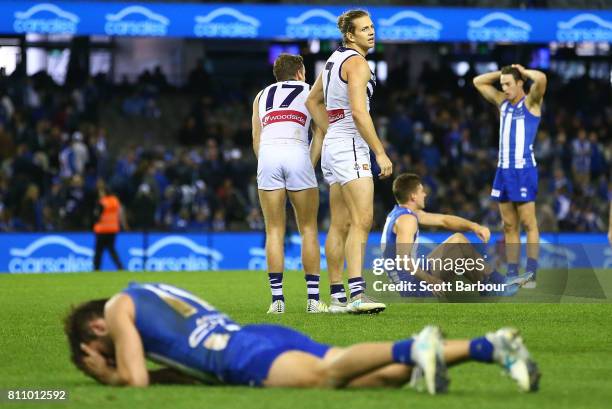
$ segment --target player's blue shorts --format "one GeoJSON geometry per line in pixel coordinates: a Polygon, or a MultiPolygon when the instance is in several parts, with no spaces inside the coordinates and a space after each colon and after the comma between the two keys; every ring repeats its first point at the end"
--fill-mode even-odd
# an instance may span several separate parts
{"type": "Polygon", "coordinates": [[[491,198],[496,201],[503,202],[511,201],[512,202],[528,202],[535,201],[538,189],[538,172],[536,167],[531,168],[513,169],[496,168],[497,169],[491,193],[491,198]]]}
{"type": "Polygon", "coordinates": [[[306,335],[292,329],[277,325],[247,325],[232,336],[226,348],[223,352],[223,369],[219,376],[225,383],[237,385],[260,386],[267,377],[271,366],[275,359],[284,352],[295,350],[311,354],[321,359],[331,347],[314,341],[306,335]]]}

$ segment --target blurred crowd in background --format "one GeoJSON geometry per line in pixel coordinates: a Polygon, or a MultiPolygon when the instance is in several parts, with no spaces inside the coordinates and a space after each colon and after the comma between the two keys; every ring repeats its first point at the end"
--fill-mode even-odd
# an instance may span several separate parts
{"type": "MultiPolygon", "coordinates": [[[[265,83],[248,77],[233,90],[216,82],[199,62],[182,88],[170,86],[160,68],[145,72],[134,82],[111,83],[102,75],[59,87],[45,72],[29,77],[17,71],[8,78],[0,73],[0,231],[21,231],[88,230],[93,225],[97,179],[102,179],[121,198],[132,230],[211,231],[240,230],[263,230],[263,221],[257,198],[256,162],[251,145],[251,99],[265,83]],[[187,110],[172,120],[175,125],[161,141],[143,145],[140,138],[129,139],[131,121],[164,119],[163,100],[177,97],[191,102],[187,110]],[[100,113],[102,107],[118,111],[126,131],[119,137],[110,134],[100,113]]],[[[497,161],[498,115],[496,108],[483,100],[471,85],[472,70],[460,79],[448,66],[437,69],[424,64],[417,82],[409,79],[407,66],[390,71],[388,80],[376,88],[372,108],[373,119],[394,165],[394,173],[415,172],[421,175],[428,190],[427,207],[431,212],[454,213],[498,230],[502,227],[497,204],[489,199],[497,161]]],[[[543,115],[534,149],[539,171],[538,217],[541,231],[597,232],[606,230],[608,201],[612,198],[611,168],[612,160],[612,101],[610,83],[584,77],[566,82],[549,73],[543,115]]],[[[375,229],[381,229],[386,215],[393,205],[390,180],[376,180],[375,229]]],[[[325,230],[329,224],[328,191],[317,168],[321,190],[320,227],[325,230]]]]}

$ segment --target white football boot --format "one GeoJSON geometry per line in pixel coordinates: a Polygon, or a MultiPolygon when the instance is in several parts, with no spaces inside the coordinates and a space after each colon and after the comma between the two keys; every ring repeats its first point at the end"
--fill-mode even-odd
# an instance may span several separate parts
{"type": "Polygon", "coordinates": [[[328,311],[328,306],[323,302],[319,300],[309,299],[308,299],[307,303],[306,312],[309,313],[327,313],[328,311]]]}
{"type": "Polygon", "coordinates": [[[524,344],[521,336],[518,330],[513,328],[502,328],[494,332],[486,334],[486,338],[494,345],[493,357],[494,361],[501,365],[507,375],[515,380],[520,390],[524,392],[537,391],[539,386],[539,380],[541,376],[537,364],[531,359],[528,351],[524,344]]]}
{"type": "Polygon", "coordinates": [[[378,314],[386,309],[386,304],[378,302],[370,298],[363,293],[356,298],[351,299],[347,306],[348,312],[352,314],[378,314]]]}
{"type": "Polygon", "coordinates": [[[272,302],[267,312],[269,314],[283,314],[285,311],[285,304],[283,300],[277,300],[272,302]]]}
{"type": "Polygon", "coordinates": [[[429,393],[433,395],[447,392],[450,381],[448,375],[443,353],[443,338],[440,328],[436,326],[426,326],[420,333],[415,336],[411,352],[412,360],[416,365],[412,371],[410,386],[418,390],[426,389],[429,393]],[[423,383],[425,384],[423,389],[423,383]]]}
{"type": "Polygon", "coordinates": [[[332,297],[331,300],[329,307],[329,313],[335,314],[339,314],[348,313],[348,306],[347,302],[342,303],[336,298],[332,297]]]}

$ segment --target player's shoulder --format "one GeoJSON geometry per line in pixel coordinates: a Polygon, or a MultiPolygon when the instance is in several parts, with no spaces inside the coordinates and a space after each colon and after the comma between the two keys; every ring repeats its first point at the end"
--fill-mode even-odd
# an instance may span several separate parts
{"type": "Polygon", "coordinates": [[[127,314],[127,315],[132,316],[134,315],[134,301],[128,292],[124,291],[116,294],[107,301],[104,309],[105,317],[112,316],[127,314]]]}
{"type": "Polygon", "coordinates": [[[396,225],[400,226],[409,227],[417,226],[418,224],[418,218],[417,214],[409,210],[405,211],[407,212],[403,212],[397,217],[396,221],[396,225]]]}

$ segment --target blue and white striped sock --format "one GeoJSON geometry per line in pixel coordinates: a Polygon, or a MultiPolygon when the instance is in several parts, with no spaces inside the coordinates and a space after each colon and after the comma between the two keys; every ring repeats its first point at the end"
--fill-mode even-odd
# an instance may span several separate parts
{"type": "Polygon", "coordinates": [[[272,302],[279,300],[284,301],[284,298],[282,286],[283,272],[279,273],[269,273],[269,280],[272,296],[272,302]]]}
{"type": "Polygon", "coordinates": [[[334,299],[338,302],[343,304],[347,302],[347,300],[344,285],[341,283],[334,283],[336,284],[331,284],[330,289],[330,291],[332,299],[334,299]]]}
{"type": "Polygon", "coordinates": [[[348,281],[350,294],[350,298],[352,299],[361,294],[365,291],[365,280],[361,277],[357,277],[353,278],[350,278],[348,281]]]}
{"type": "Polygon", "coordinates": [[[308,299],[319,300],[319,285],[320,275],[306,274],[305,278],[307,285],[307,295],[308,299]]]}

